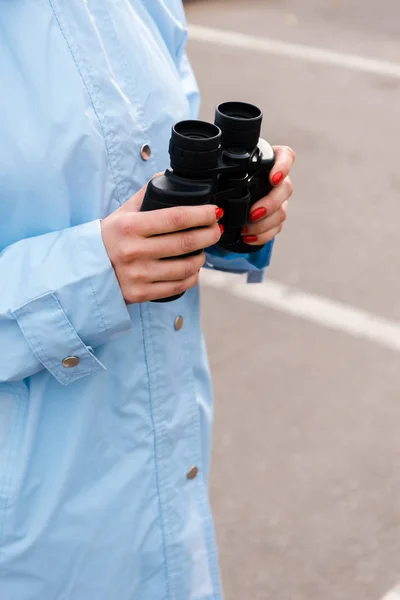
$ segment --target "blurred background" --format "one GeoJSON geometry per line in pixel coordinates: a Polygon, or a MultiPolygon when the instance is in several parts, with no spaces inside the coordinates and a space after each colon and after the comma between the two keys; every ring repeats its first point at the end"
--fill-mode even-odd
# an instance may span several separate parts
{"type": "MultiPolygon", "coordinates": [[[[289,219],[276,242],[266,284],[247,286],[236,276],[203,273],[202,308],[216,397],[211,490],[226,600],[380,599],[400,581],[400,255],[399,242],[400,192],[399,139],[400,117],[400,2],[396,0],[189,0],[185,2],[190,29],[189,53],[202,93],[202,118],[212,120],[217,103],[237,99],[257,104],[264,112],[263,135],[269,142],[293,146],[298,156],[293,174],[295,193],[290,202],[289,219]]],[[[394,591],[389,600],[400,598],[394,591]]]]}

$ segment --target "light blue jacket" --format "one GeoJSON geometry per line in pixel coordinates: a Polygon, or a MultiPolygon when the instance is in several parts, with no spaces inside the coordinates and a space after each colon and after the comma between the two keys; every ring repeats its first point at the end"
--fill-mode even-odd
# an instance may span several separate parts
{"type": "MultiPolygon", "coordinates": [[[[200,324],[198,289],[193,289],[177,302],[126,306],[101,239],[99,220],[119,207],[156,172],[168,167],[168,144],[172,123],[198,113],[198,91],[185,53],[186,31],[181,0],[17,0],[0,2],[0,404],[0,600],[214,600],[221,597],[217,556],[207,488],[212,400],[209,373],[200,324]],[[151,160],[141,160],[142,144],[151,146],[151,160]],[[182,315],[183,328],[175,321],[182,315]]],[[[270,245],[250,259],[209,251],[208,262],[219,268],[260,273],[269,262],[270,245]]]]}

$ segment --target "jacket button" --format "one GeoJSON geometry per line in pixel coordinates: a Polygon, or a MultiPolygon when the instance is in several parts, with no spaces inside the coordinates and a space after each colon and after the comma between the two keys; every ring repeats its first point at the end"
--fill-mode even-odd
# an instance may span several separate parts
{"type": "Polygon", "coordinates": [[[146,161],[149,160],[149,159],[151,155],[151,149],[149,145],[148,144],[144,144],[141,148],[140,153],[142,160],[146,161]]]}
{"type": "Polygon", "coordinates": [[[189,470],[187,474],[187,477],[190,481],[191,480],[195,479],[198,473],[198,469],[196,466],[192,466],[189,470]]]}
{"type": "Polygon", "coordinates": [[[66,368],[72,368],[78,366],[80,362],[80,360],[78,357],[74,356],[69,356],[71,357],[66,357],[62,362],[63,367],[66,368]]]}
{"type": "Polygon", "coordinates": [[[174,322],[174,327],[176,331],[178,331],[182,328],[184,323],[184,319],[183,316],[179,315],[180,316],[177,316],[174,322]]]}

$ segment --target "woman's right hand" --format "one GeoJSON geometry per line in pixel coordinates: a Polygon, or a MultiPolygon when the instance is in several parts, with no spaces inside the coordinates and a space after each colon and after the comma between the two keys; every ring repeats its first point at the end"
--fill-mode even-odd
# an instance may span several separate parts
{"type": "Polygon", "coordinates": [[[114,269],[126,303],[144,302],[179,295],[197,284],[200,270],[205,261],[205,252],[185,258],[171,258],[206,248],[218,242],[223,232],[217,222],[222,216],[222,210],[214,205],[182,206],[145,212],[140,211],[146,189],[146,185],[117,210],[101,222],[102,237],[107,252],[114,269]]]}

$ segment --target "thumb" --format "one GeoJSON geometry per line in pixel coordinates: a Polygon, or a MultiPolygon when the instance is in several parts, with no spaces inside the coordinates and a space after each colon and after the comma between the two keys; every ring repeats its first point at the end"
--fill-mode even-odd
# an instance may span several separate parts
{"type": "MultiPolygon", "coordinates": [[[[130,198],[118,209],[122,212],[139,212],[141,208],[147,188],[149,181],[143,187],[130,198]]],[[[158,172],[152,179],[159,176],[165,172],[158,172]]]]}

